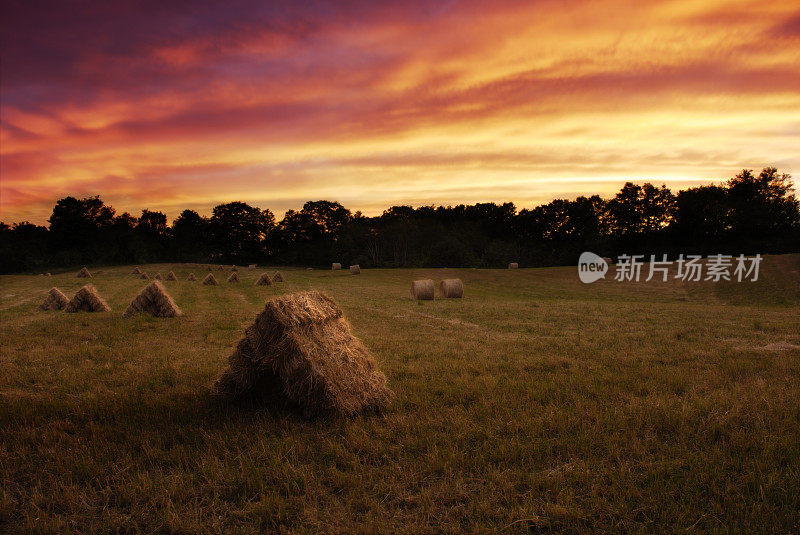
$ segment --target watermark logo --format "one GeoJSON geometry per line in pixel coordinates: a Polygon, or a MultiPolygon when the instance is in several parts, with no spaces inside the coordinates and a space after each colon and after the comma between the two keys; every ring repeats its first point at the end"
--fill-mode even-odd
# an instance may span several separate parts
{"type": "Polygon", "coordinates": [[[578,266],[580,280],[584,283],[591,283],[605,277],[609,267],[605,259],[591,252],[583,252],[580,256],[578,266]]]}
{"type": "MultiPolygon", "coordinates": [[[[617,258],[614,280],[618,282],[648,282],[655,278],[666,283],[670,278],[688,282],[709,281],[713,282],[726,281],[758,281],[759,269],[762,258],[760,254],[750,257],[741,254],[737,256],[717,254],[708,256],[704,258],[700,255],[680,255],[676,260],[668,260],[665,253],[659,258],[652,254],[647,262],[644,255],[633,255],[621,254],[617,258]]],[[[591,283],[605,277],[609,268],[607,260],[591,252],[583,252],[579,258],[578,267],[580,280],[585,283],[591,283]]]]}

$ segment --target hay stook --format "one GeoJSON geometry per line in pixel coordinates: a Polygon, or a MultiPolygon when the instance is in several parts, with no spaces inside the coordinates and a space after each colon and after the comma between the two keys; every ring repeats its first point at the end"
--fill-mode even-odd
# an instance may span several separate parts
{"type": "Polygon", "coordinates": [[[69,313],[73,313],[81,311],[90,312],[106,312],[111,310],[107,303],[99,296],[95,287],[91,284],[87,284],[81,288],[65,306],[64,311],[69,313]]]}
{"type": "Polygon", "coordinates": [[[266,272],[259,277],[255,284],[255,285],[260,286],[267,286],[272,285],[272,281],[266,272]]]}
{"type": "Polygon", "coordinates": [[[202,282],[203,285],[217,285],[219,284],[217,280],[212,273],[209,273],[204,279],[202,282]]]}
{"type": "Polygon", "coordinates": [[[75,277],[79,278],[92,278],[91,274],[86,267],[82,267],[82,268],[75,277]]]}
{"type": "Polygon", "coordinates": [[[166,280],[169,281],[177,281],[177,279],[173,271],[170,271],[166,277],[166,280]]]}
{"type": "Polygon", "coordinates": [[[228,284],[229,283],[239,283],[240,281],[237,272],[233,271],[231,274],[227,279],[228,284]]]}
{"type": "Polygon", "coordinates": [[[69,301],[66,295],[53,286],[48,292],[46,299],[39,305],[39,309],[44,311],[51,310],[62,310],[69,301]]]}
{"type": "Polygon", "coordinates": [[[182,313],[171,297],[167,293],[163,285],[160,281],[153,281],[141,291],[124,312],[122,317],[129,317],[134,314],[143,312],[148,313],[156,317],[173,317],[180,316],[182,313]]]}
{"type": "Polygon", "coordinates": [[[193,272],[189,274],[186,280],[192,282],[197,281],[197,280],[193,272]]]}
{"type": "Polygon", "coordinates": [[[285,279],[281,272],[277,271],[276,271],[272,278],[273,283],[274,282],[285,282],[285,279]]]}

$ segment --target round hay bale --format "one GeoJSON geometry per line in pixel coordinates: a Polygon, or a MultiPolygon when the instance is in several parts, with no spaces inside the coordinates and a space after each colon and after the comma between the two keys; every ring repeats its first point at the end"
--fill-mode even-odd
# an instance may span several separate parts
{"type": "Polygon", "coordinates": [[[463,284],[461,279],[445,279],[440,282],[439,289],[440,298],[461,298],[463,295],[463,284]]]}
{"type": "Polygon", "coordinates": [[[334,262],[336,263],[332,263],[332,270],[341,270],[342,268],[342,267],[341,263],[338,263],[334,262]]]}
{"type": "Polygon", "coordinates": [[[349,267],[349,271],[351,275],[356,275],[360,274],[361,270],[359,265],[352,265],[349,267]]]}
{"type": "Polygon", "coordinates": [[[424,280],[417,280],[412,282],[411,289],[411,297],[417,300],[434,300],[434,280],[426,279],[424,280]]]}
{"type": "Polygon", "coordinates": [[[511,262],[513,263],[509,263],[508,268],[509,269],[517,269],[519,268],[519,264],[515,262],[511,262]]]}
{"type": "Polygon", "coordinates": [[[307,266],[306,271],[312,271],[313,269],[312,267],[308,267],[307,266]]]}

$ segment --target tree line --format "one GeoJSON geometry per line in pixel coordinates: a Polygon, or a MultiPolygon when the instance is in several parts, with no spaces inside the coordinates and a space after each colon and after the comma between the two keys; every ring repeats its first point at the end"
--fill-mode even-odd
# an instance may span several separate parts
{"type": "Polygon", "coordinates": [[[588,250],[607,256],[622,254],[739,254],[800,252],[800,203],[793,193],[791,176],[766,167],[758,175],[747,169],[721,184],[684,189],[675,194],[664,185],[626,183],[613,198],[603,199],[596,195],[568,200],[559,199],[531,209],[517,210],[512,202],[449,206],[392,206],[376,217],[367,217],[330,200],[308,201],[299,211],[289,210],[279,222],[271,211],[240,202],[220,203],[207,218],[187,208],[169,225],[165,213],[144,209],[138,218],[126,212],[119,214],[98,196],[80,199],[69,196],[57,201],[46,227],[28,223],[0,224],[0,272],[32,271],[89,264],[122,264],[160,262],[190,262],[235,264],[264,263],[328,267],[332,261],[371,267],[502,267],[513,260],[524,266],[573,265],[581,251],[588,250]]]}

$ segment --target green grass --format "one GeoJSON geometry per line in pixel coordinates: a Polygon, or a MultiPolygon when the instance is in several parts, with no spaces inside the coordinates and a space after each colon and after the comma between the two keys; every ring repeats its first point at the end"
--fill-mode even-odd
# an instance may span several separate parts
{"type": "Polygon", "coordinates": [[[92,281],[114,310],[103,314],[42,312],[35,309],[51,285],[71,296],[84,282],[71,271],[48,278],[26,275],[0,277],[0,531],[62,532],[67,531],[253,532],[286,530],[300,532],[613,532],[800,531],[800,349],[764,349],[777,341],[800,346],[800,258],[796,255],[768,258],[758,283],[579,283],[576,268],[501,270],[364,270],[360,276],[328,271],[283,270],[289,282],[268,287],[253,286],[259,271],[240,271],[243,283],[207,287],[183,281],[191,270],[201,279],[206,273],[191,265],[142,265],[148,273],[175,271],[180,281],[164,283],[185,314],[178,319],[121,318],[122,311],[145,283],[129,274],[132,267],[94,267],[92,281]],[[313,420],[261,406],[237,408],[215,400],[208,392],[243,330],[271,296],[310,288],[325,290],[342,306],[357,335],[372,349],[396,396],[383,415],[313,420]],[[412,279],[462,277],[465,298],[418,303],[407,298],[412,279]]]}

